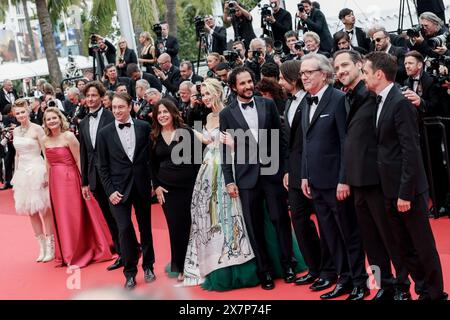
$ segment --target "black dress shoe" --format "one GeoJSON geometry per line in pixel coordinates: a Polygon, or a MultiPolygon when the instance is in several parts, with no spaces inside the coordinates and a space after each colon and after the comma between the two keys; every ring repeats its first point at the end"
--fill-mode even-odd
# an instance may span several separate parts
{"type": "Polygon", "coordinates": [[[351,293],[352,290],[352,286],[350,285],[340,284],[336,284],[335,288],[331,291],[327,293],[321,295],[320,298],[325,300],[329,299],[333,299],[344,295],[347,294],[351,293]]]}
{"type": "Polygon", "coordinates": [[[275,285],[272,277],[270,273],[265,273],[261,278],[260,283],[261,281],[261,288],[265,290],[270,290],[274,289],[275,285]]]}
{"type": "Polygon", "coordinates": [[[374,301],[390,301],[394,300],[395,295],[395,291],[392,289],[379,289],[375,296],[371,299],[374,301]]]}
{"type": "Polygon", "coordinates": [[[125,289],[130,290],[134,289],[136,286],[136,281],[135,277],[127,277],[126,280],[124,287],[125,289]]]}
{"type": "Polygon", "coordinates": [[[8,183],[4,184],[1,188],[0,186],[0,190],[4,190],[11,189],[12,187],[12,185],[8,183]]]}
{"type": "Polygon", "coordinates": [[[303,276],[299,277],[294,281],[296,285],[303,285],[310,284],[314,283],[314,282],[317,278],[317,276],[312,275],[309,273],[303,276]]]}
{"type": "Polygon", "coordinates": [[[398,291],[395,293],[394,300],[400,301],[403,301],[412,300],[411,295],[409,291],[398,291]]]}
{"type": "Polygon", "coordinates": [[[371,293],[367,287],[354,287],[352,291],[346,300],[354,301],[365,300],[363,299],[371,293]]]}
{"type": "Polygon", "coordinates": [[[445,291],[441,296],[435,299],[431,299],[431,298],[428,294],[422,295],[419,296],[418,300],[425,301],[444,301],[448,300],[448,295],[445,291]]]}
{"type": "Polygon", "coordinates": [[[152,269],[145,269],[144,272],[144,279],[146,283],[149,283],[157,279],[156,278],[156,277],[152,269]]]}
{"type": "Polygon", "coordinates": [[[114,263],[107,267],[107,270],[110,271],[118,269],[122,267],[123,267],[123,263],[121,257],[118,257],[115,261],[114,263]]]}
{"type": "Polygon", "coordinates": [[[310,290],[315,291],[321,291],[329,288],[337,282],[334,280],[325,279],[321,278],[318,278],[309,288],[310,290]]]}
{"type": "Polygon", "coordinates": [[[285,270],[284,279],[285,283],[292,283],[296,280],[296,276],[294,271],[291,267],[285,270]]]}

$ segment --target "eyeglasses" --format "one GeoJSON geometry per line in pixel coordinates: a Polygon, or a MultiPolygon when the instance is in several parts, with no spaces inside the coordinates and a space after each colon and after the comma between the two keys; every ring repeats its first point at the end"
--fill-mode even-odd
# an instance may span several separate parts
{"type": "Polygon", "coordinates": [[[377,38],[373,40],[378,43],[379,42],[384,39],[386,38],[384,37],[380,38],[377,38]]]}
{"type": "Polygon", "coordinates": [[[301,71],[300,74],[301,78],[303,76],[310,77],[314,72],[321,71],[321,69],[314,69],[316,70],[311,70],[301,71]]]}

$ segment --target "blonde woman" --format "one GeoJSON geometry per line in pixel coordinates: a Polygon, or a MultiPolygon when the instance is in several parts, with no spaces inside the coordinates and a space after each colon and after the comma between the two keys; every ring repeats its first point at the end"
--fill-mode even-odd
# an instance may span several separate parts
{"type": "Polygon", "coordinates": [[[56,250],[56,261],[62,265],[83,267],[93,262],[105,261],[112,259],[111,249],[112,241],[100,208],[94,199],[86,201],[82,198],[81,186],[79,143],[74,134],[68,130],[69,126],[66,118],[59,109],[50,107],[44,113],[44,129],[45,135],[43,142],[47,163],[49,179],[49,190],[54,219],[56,250]]]}
{"type": "Polygon", "coordinates": [[[126,39],[123,37],[119,38],[118,47],[116,58],[116,65],[119,77],[126,77],[127,75],[126,68],[127,70],[127,65],[131,63],[137,63],[137,57],[135,51],[129,48],[126,39]]]}
{"type": "Polygon", "coordinates": [[[14,137],[13,143],[16,150],[14,175],[12,180],[16,212],[20,215],[26,215],[30,217],[32,227],[40,248],[37,262],[47,262],[54,259],[54,239],[50,206],[47,172],[44,159],[41,155],[42,145],[42,140],[44,133],[42,127],[30,121],[30,114],[31,110],[26,100],[22,99],[17,99],[13,106],[13,113],[20,125],[14,129],[13,135],[14,137]]]}
{"type": "Polygon", "coordinates": [[[141,33],[139,37],[139,41],[142,46],[138,60],[144,72],[151,73],[153,74],[152,66],[157,62],[155,51],[154,41],[149,32],[146,31],[141,33]]]}

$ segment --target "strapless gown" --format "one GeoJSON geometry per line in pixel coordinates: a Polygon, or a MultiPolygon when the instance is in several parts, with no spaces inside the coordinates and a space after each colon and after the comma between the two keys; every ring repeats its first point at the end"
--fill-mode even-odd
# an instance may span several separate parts
{"type": "Polygon", "coordinates": [[[93,199],[86,201],[83,199],[81,191],[81,181],[80,174],[69,147],[54,147],[45,149],[47,160],[49,164],[49,183],[50,199],[54,217],[55,235],[55,260],[63,265],[83,267],[91,263],[104,261],[112,259],[112,240],[106,223],[97,202],[93,199]]]}

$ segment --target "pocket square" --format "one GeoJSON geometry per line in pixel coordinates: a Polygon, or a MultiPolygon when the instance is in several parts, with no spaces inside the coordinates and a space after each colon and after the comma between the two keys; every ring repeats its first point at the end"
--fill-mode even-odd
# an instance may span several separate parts
{"type": "Polygon", "coordinates": [[[319,118],[322,118],[330,116],[329,114],[324,114],[319,116],[321,117],[319,118]]]}

